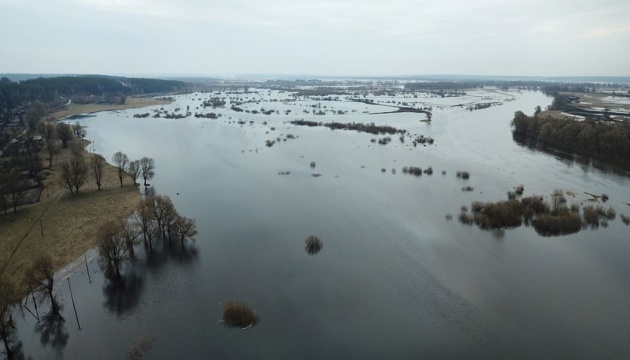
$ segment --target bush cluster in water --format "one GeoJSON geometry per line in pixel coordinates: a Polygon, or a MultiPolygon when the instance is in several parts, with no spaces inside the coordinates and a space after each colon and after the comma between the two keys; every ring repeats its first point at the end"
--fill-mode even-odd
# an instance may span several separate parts
{"type": "Polygon", "coordinates": [[[305,249],[306,251],[309,255],[313,255],[317,253],[322,250],[323,246],[323,242],[317,236],[311,235],[305,239],[305,245],[306,243],[305,249]]]}
{"type": "Polygon", "coordinates": [[[406,133],[406,130],[400,130],[393,127],[384,125],[382,126],[375,125],[374,123],[369,124],[357,123],[336,123],[338,122],[325,123],[300,119],[289,122],[294,125],[303,126],[315,127],[322,126],[327,127],[333,130],[352,130],[360,132],[364,132],[374,134],[394,134],[399,133],[403,134],[406,133]]]}
{"type": "Polygon", "coordinates": [[[401,171],[405,174],[409,174],[417,176],[421,176],[423,173],[428,175],[432,175],[433,171],[432,167],[429,167],[423,170],[422,168],[413,166],[409,166],[407,167],[403,167],[401,171]]]}
{"type": "Polygon", "coordinates": [[[465,179],[469,179],[470,175],[470,173],[466,171],[457,171],[456,173],[456,177],[459,178],[465,179]]]}
{"type": "Polygon", "coordinates": [[[596,206],[589,205],[584,207],[582,217],[579,212],[579,205],[573,204],[568,208],[566,204],[566,198],[561,190],[554,191],[550,197],[550,202],[546,202],[542,196],[533,196],[517,199],[525,189],[521,184],[514,192],[508,193],[509,199],[496,202],[489,202],[485,203],[476,201],[471,204],[471,213],[468,213],[468,208],[463,205],[459,218],[460,222],[470,225],[474,223],[480,228],[485,230],[514,228],[522,225],[533,226],[537,233],[542,236],[557,236],[575,233],[586,227],[596,228],[600,226],[607,226],[607,220],[612,220],[617,216],[615,211],[611,206],[607,209],[600,205],[596,206]]]}
{"type": "Polygon", "coordinates": [[[234,301],[230,301],[224,305],[223,310],[222,316],[221,323],[228,327],[237,327],[245,329],[258,324],[259,318],[255,311],[246,305],[246,304],[234,301]]]}

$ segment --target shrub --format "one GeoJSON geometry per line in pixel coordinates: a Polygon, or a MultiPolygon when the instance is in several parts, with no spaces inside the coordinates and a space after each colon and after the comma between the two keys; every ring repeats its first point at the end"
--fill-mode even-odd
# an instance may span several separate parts
{"type": "Polygon", "coordinates": [[[565,208],[562,211],[558,212],[554,215],[547,214],[543,214],[536,216],[532,223],[537,233],[542,236],[554,236],[565,235],[579,232],[582,227],[582,221],[579,214],[572,212],[565,208]]]}
{"type": "Polygon", "coordinates": [[[510,191],[507,193],[508,199],[513,200],[511,199],[516,199],[517,195],[518,194],[514,191],[510,191]]]}
{"type": "Polygon", "coordinates": [[[428,168],[424,170],[424,174],[431,175],[433,174],[433,170],[432,167],[428,167],[428,168]]]}
{"type": "Polygon", "coordinates": [[[463,223],[463,224],[470,225],[473,223],[473,216],[469,215],[467,212],[463,211],[461,211],[458,217],[459,221],[463,223]]]}
{"type": "Polygon", "coordinates": [[[316,166],[316,162],[314,161],[313,161],[310,163],[310,167],[313,168],[317,167],[316,166]]]}
{"type": "Polygon", "coordinates": [[[472,205],[471,203],[470,206],[470,210],[474,213],[472,214],[480,213],[482,209],[483,211],[483,206],[484,204],[480,201],[473,201],[472,205]]]}
{"type": "MultiPolygon", "coordinates": [[[[598,228],[600,219],[601,215],[599,210],[592,205],[588,205],[583,208],[583,218],[586,224],[591,226],[593,228],[598,228]]],[[[602,211],[603,213],[603,209],[602,207],[602,211]]]]}
{"type": "Polygon", "coordinates": [[[465,179],[469,179],[470,175],[470,173],[466,171],[457,171],[456,173],[456,177],[459,178],[465,179]]]}
{"type": "Polygon", "coordinates": [[[571,203],[570,210],[573,212],[578,213],[580,209],[580,206],[578,204],[574,203],[572,205],[571,203]]]}
{"type": "Polygon", "coordinates": [[[609,196],[608,195],[604,193],[604,194],[601,195],[601,198],[603,202],[606,202],[609,198],[609,196]]]}
{"type": "Polygon", "coordinates": [[[554,207],[565,204],[567,201],[562,190],[561,189],[557,189],[552,193],[551,198],[552,204],[554,207]]]}
{"type": "Polygon", "coordinates": [[[249,307],[246,304],[234,301],[230,301],[223,306],[222,318],[220,322],[229,327],[238,327],[244,329],[251,327],[257,324],[259,320],[258,315],[249,307]]]}
{"type": "Polygon", "coordinates": [[[524,192],[524,185],[518,185],[515,189],[515,193],[519,196],[521,196],[524,192]]]}
{"type": "Polygon", "coordinates": [[[549,205],[545,203],[542,196],[532,196],[526,197],[521,199],[521,203],[524,208],[530,208],[536,214],[542,214],[550,212],[549,205]]]}
{"type": "Polygon", "coordinates": [[[630,216],[629,216],[622,214],[621,213],[620,217],[622,221],[625,225],[630,225],[630,216]]]}
{"type": "Polygon", "coordinates": [[[475,191],[474,190],[474,188],[470,186],[465,186],[467,187],[463,187],[462,190],[462,191],[467,192],[475,191]]]}
{"type": "Polygon", "coordinates": [[[323,249],[323,243],[317,236],[311,235],[305,239],[305,245],[306,243],[305,249],[308,254],[312,255],[316,254],[323,249]]]}
{"type": "Polygon", "coordinates": [[[453,219],[453,215],[449,213],[450,214],[446,214],[445,219],[450,221],[451,220],[453,219]]]}
{"type": "Polygon", "coordinates": [[[518,227],[522,225],[522,210],[521,203],[516,200],[508,200],[506,201],[500,201],[496,203],[488,203],[484,204],[483,209],[475,214],[475,222],[481,229],[497,229],[518,227]]]}

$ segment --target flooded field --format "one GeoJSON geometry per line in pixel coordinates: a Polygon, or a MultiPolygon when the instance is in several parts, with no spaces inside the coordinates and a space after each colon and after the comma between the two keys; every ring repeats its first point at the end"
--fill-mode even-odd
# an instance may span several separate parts
{"type": "Polygon", "coordinates": [[[92,255],[88,271],[80,258],[68,279],[57,282],[65,320],[62,327],[46,335],[36,329],[36,320],[27,312],[19,314],[18,333],[25,355],[38,359],[123,358],[139,337],[156,336],[149,358],[269,359],[493,358],[629,358],[630,308],[628,227],[616,218],[608,226],[560,237],[541,237],[530,227],[488,232],[456,221],[461,207],[475,201],[500,201],[518,185],[524,184],[524,195],[543,195],[547,200],[555,189],[565,190],[569,203],[584,204],[595,194],[607,194],[617,214],[630,214],[628,173],[529,148],[513,141],[509,123],[517,109],[532,115],[537,104],[545,108],[552,100],[538,92],[487,89],[470,90],[452,97],[398,92],[378,95],[300,95],[274,90],[257,90],[178,95],[170,105],[103,113],[80,120],[88,127],[94,150],[109,159],[119,150],[134,160],[148,155],[156,160],[156,175],[151,185],[152,192],[170,196],[180,213],[197,220],[199,236],[183,250],[160,240],[152,253],[140,246],[138,262],[125,264],[122,285],[104,276],[92,255]],[[255,309],[261,321],[245,332],[219,325],[223,303],[240,300],[255,309]],[[355,123],[394,127],[398,133],[372,134],[346,129],[355,123]],[[304,241],[310,234],[320,238],[324,247],[314,255],[305,251],[304,241]],[[346,124],[334,130],[324,126],[296,126],[290,120],[346,124]],[[67,282],[71,285],[80,327],[75,319],[67,282]],[[409,175],[410,166],[424,169],[421,176],[409,175]]]}

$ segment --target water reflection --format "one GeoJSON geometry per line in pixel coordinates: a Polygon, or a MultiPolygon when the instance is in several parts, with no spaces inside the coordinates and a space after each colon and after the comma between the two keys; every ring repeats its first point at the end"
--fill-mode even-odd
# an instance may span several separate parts
{"type": "Polygon", "coordinates": [[[144,279],[139,275],[134,272],[125,275],[119,280],[114,274],[106,275],[105,285],[103,289],[105,300],[104,306],[111,312],[115,314],[119,317],[123,317],[136,307],[138,304],[138,300],[144,287],[144,279]]]}
{"type": "Polygon", "coordinates": [[[67,343],[69,338],[69,334],[66,328],[64,318],[59,315],[56,316],[52,315],[44,317],[42,321],[37,324],[35,328],[36,333],[40,333],[40,343],[44,346],[50,345],[54,351],[58,354],[57,358],[62,358],[63,350],[67,343]]]}
{"type": "Polygon", "coordinates": [[[526,138],[513,134],[513,140],[519,145],[527,148],[530,150],[544,153],[552,156],[568,166],[577,165],[586,173],[591,172],[595,169],[605,174],[615,175],[625,177],[630,177],[630,169],[626,169],[619,165],[611,165],[592,158],[566,152],[560,150],[547,147],[531,139],[526,138]]]}
{"type": "Polygon", "coordinates": [[[146,258],[146,263],[148,268],[153,271],[158,270],[164,266],[169,261],[179,264],[189,264],[198,260],[198,251],[194,244],[188,243],[183,246],[178,245],[175,240],[172,241],[166,240],[158,240],[154,245],[152,251],[147,251],[146,258]]]}

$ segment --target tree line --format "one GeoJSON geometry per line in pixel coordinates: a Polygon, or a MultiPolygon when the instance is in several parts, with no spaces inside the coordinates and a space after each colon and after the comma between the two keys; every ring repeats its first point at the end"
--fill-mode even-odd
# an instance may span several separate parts
{"type": "Polygon", "coordinates": [[[550,116],[528,116],[517,110],[511,124],[514,136],[527,139],[531,141],[577,153],[593,156],[621,163],[630,166],[630,124],[623,122],[606,122],[587,120],[581,121],[565,118],[558,118],[550,116]]]}
{"type": "Polygon", "coordinates": [[[14,110],[22,106],[27,106],[36,101],[47,103],[56,103],[53,107],[61,105],[71,99],[76,103],[95,102],[118,103],[125,100],[125,96],[139,94],[148,94],[181,91],[187,88],[187,84],[180,81],[142,78],[132,78],[89,75],[91,76],[64,76],[32,79],[19,82],[13,82],[6,77],[0,78],[0,123],[5,123],[13,119],[13,116],[18,115],[14,110]],[[60,98],[64,98],[63,102],[60,98]]]}

